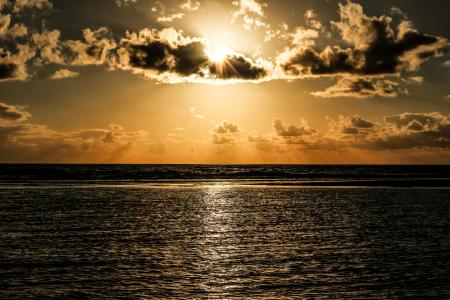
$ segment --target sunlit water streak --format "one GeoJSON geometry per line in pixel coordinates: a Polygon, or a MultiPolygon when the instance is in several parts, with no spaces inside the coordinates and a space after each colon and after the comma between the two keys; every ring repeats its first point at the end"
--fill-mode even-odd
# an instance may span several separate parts
{"type": "Polygon", "coordinates": [[[30,189],[19,186],[0,189],[0,254],[2,265],[0,269],[0,299],[35,297],[102,298],[210,298],[214,299],[249,298],[364,298],[431,297],[445,299],[450,297],[450,189],[352,188],[310,188],[262,186],[242,186],[223,181],[198,183],[189,186],[168,184],[163,187],[141,188],[137,185],[74,185],[55,188],[56,184],[30,189]]]}

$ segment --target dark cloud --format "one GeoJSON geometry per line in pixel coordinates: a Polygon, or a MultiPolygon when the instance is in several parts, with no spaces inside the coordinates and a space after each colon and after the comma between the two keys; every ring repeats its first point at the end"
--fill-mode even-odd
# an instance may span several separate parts
{"type": "Polygon", "coordinates": [[[238,133],[239,131],[239,129],[237,125],[230,123],[225,121],[221,124],[217,126],[213,129],[213,132],[220,134],[234,133],[238,133]]]}
{"type": "Polygon", "coordinates": [[[355,116],[350,119],[351,124],[355,127],[359,128],[363,128],[368,129],[366,128],[371,128],[375,127],[375,124],[369,121],[365,120],[358,116],[355,116]]]}
{"type": "Polygon", "coordinates": [[[307,150],[343,151],[350,149],[356,149],[376,151],[393,150],[420,149],[450,151],[450,116],[437,112],[430,113],[406,113],[384,117],[384,122],[376,123],[365,119],[359,116],[340,116],[336,120],[329,118],[328,130],[322,134],[312,129],[302,129],[306,125],[285,127],[281,120],[274,120],[275,135],[271,137],[249,136],[248,142],[258,150],[268,152],[292,149],[307,150]]]}
{"type": "Polygon", "coordinates": [[[328,88],[324,91],[317,92],[313,92],[312,95],[325,98],[345,97],[360,98],[366,98],[378,96],[381,97],[396,97],[400,94],[408,94],[407,90],[399,88],[397,83],[387,79],[361,78],[341,78],[335,85],[328,88]]]}
{"type": "MultiPolygon", "coordinates": [[[[385,97],[394,97],[398,95],[394,83],[368,80],[368,76],[382,77],[388,75],[397,75],[404,71],[414,71],[428,58],[437,55],[439,50],[448,48],[449,44],[445,38],[424,34],[416,30],[407,18],[395,24],[390,16],[373,17],[365,15],[361,5],[350,1],[339,5],[340,20],[332,23],[348,46],[317,43],[325,46],[315,47],[320,34],[330,34],[318,19],[314,10],[308,10],[305,15],[307,28],[295,27],[294,32],[288,32],[288,24],[281,24],[280,31],[274,30],[265,20],[265,4],[257,1],[234,1],[238,9],[232,17],[235,21],[242,18],[246,26],[264,29],[269,36],[274,34],[291,43],[291,48],[284,51],[273,61],[265,60],[261,57],[255,60],[243,54],[232,52],[219,63],[208,56],[208,42],[202,38],[186,36],[183,32],[170,28],[160,30],[147,28],[137,32],[129,32],[118,42],[118,31],[114,37],[109,27],[84,28],[81,39],[61,39],[67,34],[59,29],[37,29],[35,22],[17,23],[20,18],[14,18],[14,13],[27,9],[42,10],[53,7],[49,0],[24,0],[12,1],[0,0],[0,80],[22,80],[29,79],[27,68],[36,68],[51,64],[62,66],[107,65],[113,68],[128,70],[147,78],[169,83],[190,82],[206,82],[210,80],[250,81],[255,82],[283,78],[300,78],[304,76],[342,76],[364,77],[358,81],[343,80],[326,91],[315,95],[326,97],[348,96],[367,97],[378,95],[385,97]],[[29,51],[23,51],[27,46],[29,51]]],[[[176,8],[191,11],[198,10],[200,1],[181,1],[176,8]]],[[[132,0],[115,0],[120,7],[137,1],[132,0]]],[[[36,75],[39,70],[33,70],[36,75]]]]}
{"type": "Polygon", "coordinates": [[[350,2],[340,5],[340,22],[331,22],[340,32],[343,40],[352,46],[352,48],[344,49],[339,46],[328,46],[322,51],[300,45],[284,54],[284,61],[280,64],[287,73],[295,75],[318,75],[341,74],[374,75],[394,74],[406,70],[416,70],[424,60],[437,54],[438,50],[449,46],[447,39],[421,33],[414,29],[409,21],[402,21],[394,31],[392,27],[392,19],[386,16],[376,17],[370,17],[364,14],[362,5],[350,2]]]}
{"type": "Polygon", "coordinates": [[[264,77],[267,73],[263,68],[258,66],[248,58],[240,54],[227,55],[222,62],[214,62],[207,56],[205,41],[201,39],[185,37],[180,33],[170,28],[159,31],[148,29],[142,31],[138,34],[129,34],[122,41],[118,51],[119,57],[119,67],[123,69],[130,69],[137,73],[141,73],[150,78],[163,79],[160,75],[175,76],[179,79],[194,77],[198,79],[231,79],[254,80],[264,77]]]}
{"type": "Polygon", "coordinates": [[[209,70],[214,78],[223,79],[235,79],[254,80],[262,78],[266,76],[267,72],[264,68],[257,66],[251,61],[247,58],[242,55],[229,55],[225,57],[223,62],[217,63],[213,62],[209,62],[209,70]]]}
{"type": "Polygon", "coordinates": [[[364,119],[359,116],[340,116],[337,120],[329,119],[329,129],[327,135],[329,138],[338,140],[345,139],[352,136],[357,135],[367,135],[377,129],[377,125],[370,121],[364,119]]]}
{"type": "Polygon", "coordinates": [[[327,138],[339,143],[344,147],[351,147],[376,150],[395,149],[432,148],[450,149],[450,116],[435,112],[433,113],[405,113],[384,118],[384,123],[377,124],[361,119],[357,116],[353,117],[340,117],[338,121],[330,120],[330,128],[327,134],[327,138]]]}
{"type": "Polygon", "coordinates": [[[195,41],[185,45],[180,45],[174,46],[166,42],[160,41],[153,41],[147,44],[126,44],[122,45],[127,53],[130,66],[134,68],[147,69],[154,70],[160,73],[165,72],[174,72],[180,75],[188,76],[194,74],[201,74],[201,69],[209,61],[204,51],[204,46],[201,42],[195,41]]]}
{"type": "Polygon", "coordinates": [[[33,50],[29,47],[25,45],[17,45],[16,51],[13,52],[0,48],[0,81],[17,80],[26,80],[29,76],[27,70],[27,63],[35,54],[33,50]]]}
{"type": "Polygon", "coordinates": [[[15,106],[0,102],[0,122],[3,121],[24,121],[30,118],[31,114],[24,110],[24,108],[20,106],[15,106]]]}
{"type": "Polygon", "coordinates": [[[8,63],[0,63],[0,80],[4,80],[18,77],[17,75],[18,67],[16,64],[8,63]]]}
{"type": "Polygon", "coordinates": [[[283,124],[282,120],[278,119],[276,119],[273,123],[273,127],[275,130],[277,135],[281,137],[299,137],[316,134],[315,130],[307,125],[306,121],[302,120],[302,124],[299,126],[294,125],[286,126],[283,124]]]}
{"type": "Polygon", "coordinates": [[[426,148],[437,148],[450,149],[450,117],[441,113],[435,112],[433,113],[406,113],[389,117],[385,117],[385,122],[387,129],[381,133],[379,138],[377,138],[376,142],[379,146],[391,149],[426,148]]]}

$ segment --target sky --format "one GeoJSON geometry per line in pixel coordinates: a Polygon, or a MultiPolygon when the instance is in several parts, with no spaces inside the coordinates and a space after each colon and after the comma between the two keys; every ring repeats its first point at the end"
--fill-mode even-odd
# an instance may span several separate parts
{"type": "Polygon", "coordinates": [[[0,163],[122,163],[235,164],[450,164],[450,21],[448,17],[449,0],[385,0],[381,1],[291,0],[30,0],[0,0],[0,163]]]}

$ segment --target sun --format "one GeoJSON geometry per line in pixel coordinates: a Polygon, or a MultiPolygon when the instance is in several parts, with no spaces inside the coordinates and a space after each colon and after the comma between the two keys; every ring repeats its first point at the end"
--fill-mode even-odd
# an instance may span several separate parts
{"type": "Polygon", "coordinates": [[[220,47],[208,47],[207,54],[210,60],[216,63],[220,63],[225,61],[227,57],[233,54],[234,52],[230,49],[228,47],[222,46],[218,46],[220,47]]]}
{"type": "Polygon", "coordinates": [[[208,56],[211,60],[212,61],[218,63],[222,62],[229,56],[233,54],[233,51],[226,47],[219,47],[219,48],[211,50],[208,50],[208,56]]]}

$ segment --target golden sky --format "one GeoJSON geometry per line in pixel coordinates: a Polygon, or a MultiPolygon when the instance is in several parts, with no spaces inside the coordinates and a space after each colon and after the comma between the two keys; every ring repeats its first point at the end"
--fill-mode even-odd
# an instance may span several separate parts
{"type": "Polygon", "coordinates": [[[448,12],[450,4],[447,0],[422,1],[418,0],[352,1],[175,0],[167,1],[141,0],[0,0],[0,162],[121,163],[450,163],[450,53],[448,12]]]}

